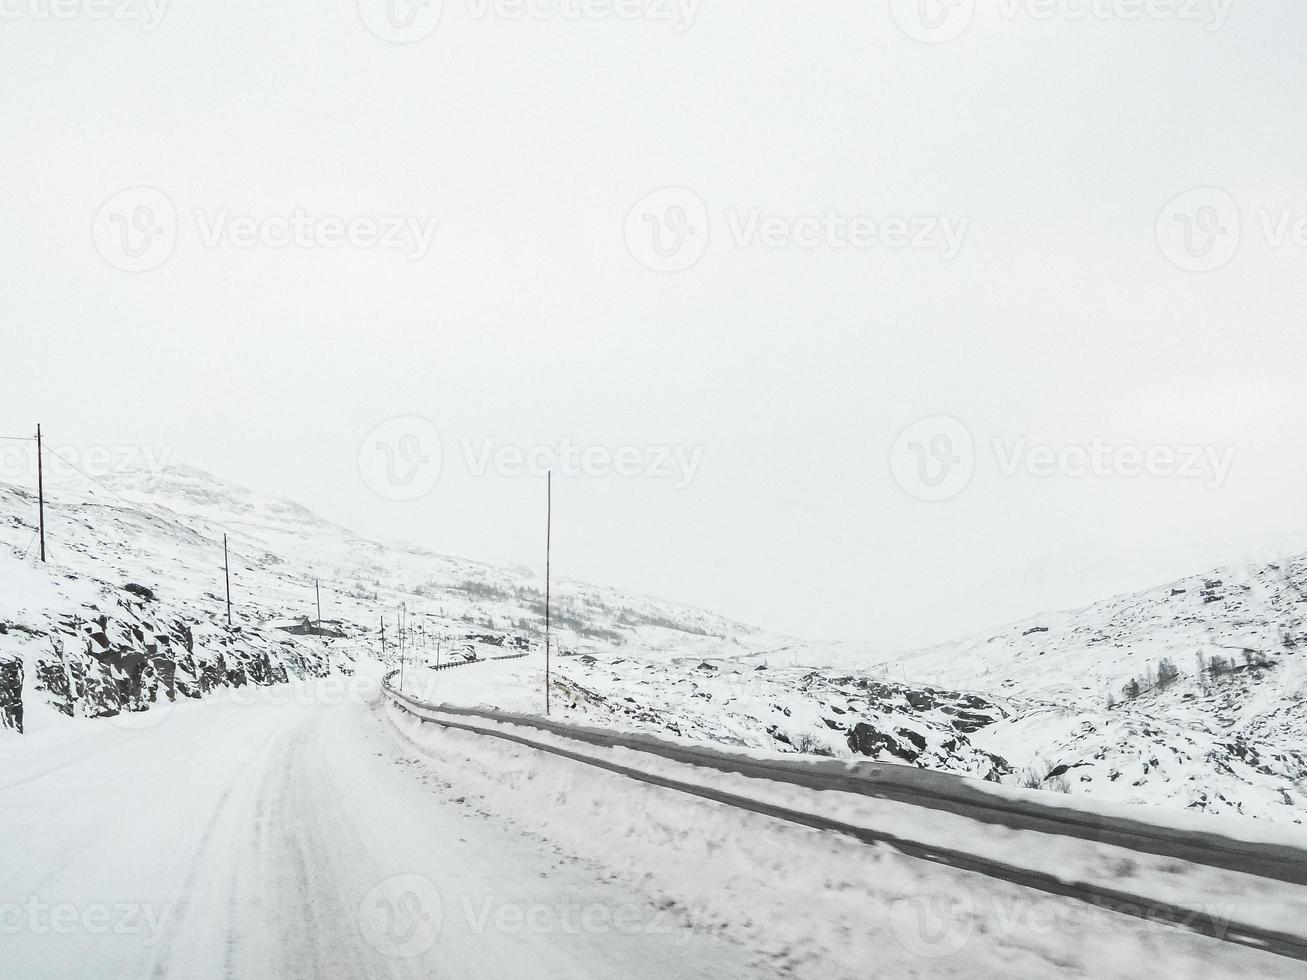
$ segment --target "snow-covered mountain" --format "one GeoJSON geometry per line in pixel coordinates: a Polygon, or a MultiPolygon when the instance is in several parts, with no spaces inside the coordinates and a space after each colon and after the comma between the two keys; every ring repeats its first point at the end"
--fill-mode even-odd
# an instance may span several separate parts
{"type": "MultiPolygon", "coordinates": [[[[1203,574],[1073,611],[1040,616],[987,637],[889,656],[866,645],[809,643],[747,626],[694,607],[567,580],[555,581],[553,615],[558,641],[553,676],[563,716],[755,749],[877,759],[1135,802],[1301,821],[1307,812],[1307,754],[1299,652],[1307,646],[1307,557],[1203,574]]],[[[0,725],[30,731],[71,716],[125,716],[218,689],[351,672],[362,658],[395,658],[401,612],[409,655],[420,662],[540,649],[543,633],[543,581],[539,569],[439,554],[402,542],[371,540],[290,501],[263,495],[176,463],[158,471],[121,473],[96,483],[66,474],[47,488],[50,564],[34,560],[35,498],[29,489],[0,484],[0,725]],[[222,545],[226,533],[231,551],[233,627],[226,626],[222,545]],[[321,582],[322,628],[318,630],[315,583],[321,582]]],[[[539,658],[532,656],[481,689],[471,669],[466,700],[518,710],[537,710],[539,658]]]]}
{"type": "MultiPolygon", "coordinates": [[[[443,642],[451,655],[473,652],[480,643],[538,644],[543,632],[543,578],[535,569],[437,554],[410,544],[369,540],[288,500],[263,496],[195,469],[175,464],[161,470],[124,472],[96,481],[67,473],[46,483],[49,564],[36,560],[37,500],[30,488],[0,484],[0,717],[12,729],[30,728],[50,705],[66,716],[98,716],[139,711],[175,696],[194,696],[228,684],[269,683],[339,671],[349,673],[357,658],[395,655],[401,614],[408,644],[443,642]],[[233,618],[227,626],[223,540],[228,537],[233,618]],[[322,598],[322,630],[316,628],[318,591],[322,598]]],[[[562,649],[581,652],[636,643],[653,652],[742,640],[758,648],[775,642],[757,631],[696,608],[563,580],[555,583],[554,622],[562,649]]]]}
{"type": "Polygon", "coordinates": [[[977,744],[1006,757],[1063,776],[1072,790],[1133,802],[1162,802],[1213,812],[1233,812],[1301,821],[1307,814],[1307,751],[1304,656],[1307,651],[1307,555],[1249,566],[1222,568],[1141,592],[1110,598],[1079,610],[1038,616],[987,637],[906,653],[883,666],[915,682],[947,676],[953,684],[994,692],[1012,713],[976,737],[977,744]]]}

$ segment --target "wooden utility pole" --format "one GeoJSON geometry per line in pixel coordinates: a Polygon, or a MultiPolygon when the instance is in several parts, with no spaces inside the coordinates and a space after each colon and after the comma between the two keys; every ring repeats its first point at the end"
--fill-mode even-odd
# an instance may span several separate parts
{"type": "Polygon", "coordinates": [[[552,472],[548,471],[547,476],[546,568],[545,622],[546,629],[545,642],[545,697],[546,715],[550,715],[550,582],[552,503],[552,472]]]}
{"type": "Polygon", "coordinates": [[[40,558],[42,562],[47,562],[44,511],[42,434],[41,426],[38,422],[36,437],[37,448],[39,527],[40,549],[40,558]]]}
{"type": "Polygon", "coordinates": [[[321,633],[321,609],[320,588],[320,584],[319,580],[315,579],[315,591],[317,603],[317,628],[320,635],[321,633]]]}
{"type": "Polygon", "coordinates": [[[385,657],[385,635],[384,614],[381,618],[380,634],[381,640],[381,651],[383,662],[385,657]]]}
{"type": "Polygon", "coordinates": [[[229,562],[228,539],[225,532],[223,537],[224,551],[224,569],[226,588],[226,596],[227,616],[229,628],[232,624],[231,599],[230,585],[229,562]]]}

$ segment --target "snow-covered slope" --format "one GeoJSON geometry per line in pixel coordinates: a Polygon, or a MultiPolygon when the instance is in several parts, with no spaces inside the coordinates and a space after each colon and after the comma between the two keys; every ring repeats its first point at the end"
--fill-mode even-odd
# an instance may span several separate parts
{"type": "MultiPolygon", "coordinates": [[[[544,580],[532,569],[437,554],[408,544],[368,540],[289,501],[260,495],[200,471],[176,464],[154,472],[126,472],[96,482],[67,471],[46,483],[49,564],[37,561],[37,500],[30,487],[0,486],[0,726],[18,730],[40,723],[48,706],[67,716],[101,716],[140,711],[162,700],[194,696],[231,684],[266,684],[337,671],[350,672],[357,658],[396,655],[402,615],[406,648],[432,649],[439,642],[454,657],[511,642],[527,650],[541,641],[544,580]],[[233,626],[227,626],[223,539],[229,539],[233,626]],[[322,630],[317,625],[317,583],[322,595],[322,630]]],[[[633,642],[666,657],[723,644],[757,650],[776,643],[773,637],[698,609],[573,582],[555,582],[554,622],[564,650],[607,650],[633,642]]]]}
{"type": "Polygon", "coordinates": [[[976,737],[977,744],[1018,764],[1065,777],[1071,790],[1129,801],[1163,802],[1213,812],[1233,812],[1302,822],[1307,815],[1307,715],[1303,700],[1307,687],[1307,555],[1250,566],[1224,568],[1138,593],[1114,597],[1080,610],[1039,616],[982,639],[943,645],[897,657],[883,667],[913,681],[946,676],[955,684],[994,692],[1011,707],[1012,714],[976,737]]]}
{"type": "MultiPolygon", "coordinates": [[[[638,650],[555,659],[555,711],[567,716],[757,749],[854,757],[861,755],[1102,799],[1303,823],[1307,815],[1307,678],[1304,671],[1307,558],[1300,557],[1246,568],[1229,568],[1101,602],[1084,609],[1041,616],[982,639],[953,643],[883,659],[864,646],[790,643],[769,650],[650,659],[638,650]]],[[[522,711],[539,710],[540,663],[528,660],[431,684],[436,700],[522,711]]]]}
{"type": "MultiPolygon", "coordinates": [[[[1300,821],[1307,815],[1307,747],[1301,650],[1307,649],[1307,557],[1223,570],[1071,611],[1037,617],[989,636],[889,657],[865,644],[815,644],[769,633],[690,606],[566,580],[554,583],[556,711],[587,720],[763,750],[866,757],[1113,799],[1300,821]]],[[[197,696],[215,688],[353,671],[358,660],[396,656],[400,616],[412,670],[437,661],[529,651],[527,660],[481,668],[441,683],[442,696],[519,710],[538,710],[542,685],[543,582],[540,570],[435,553],[403,542],[371,540],[289,501],[263,496],[196,470],[173,464],[155,472],[123,473],[99,484],[66,474],[47,487],[50,565],[35,561],[35,498],[29,489],[0,484],[0,728],[51,724],[66,716],[135,713],[172,698],[197,696]],[[226,626],[222,535],[231,547],[233,628],[226,626]],[[322,631],[317,631],[315,581],[322,582],[322,631]]]]}

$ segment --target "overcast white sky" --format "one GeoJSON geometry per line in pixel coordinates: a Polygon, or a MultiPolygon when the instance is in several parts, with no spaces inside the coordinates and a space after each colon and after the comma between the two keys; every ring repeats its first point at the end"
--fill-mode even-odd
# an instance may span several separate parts
{"type": "Polygon", "coordinates": [[[520,20],[479,0],[445,0],[441,18],[361,0],[111,7],[146,19],[95,19],[96,1],[1,0],[1,432],[43,423],[56,444],[171,447],[179,458],[242,483],[354,514],[370,529],[472,556],[541,559],[544,484],[538,477],[474,473],[463,448],[594,446],[650,473],[556,477],[555,567],[563,574],[684,600],[791,633],[901,643],[966,633],[1021,615],[1198,569],[1303,527],[1307,264],[1307,187],[1307,5],[1256,0],[1158,0],[1136,18],[1134,0],[981,0],[969,23],[967,2],[712,2],[688,9],[650,0],[644,19],[563,15],[570,0],[544,0],[520,20]],[[286,244],[275,220],[246,241],[239,220],[290,217],[300,208],[329,242],[332,218],[437,221],[430,247],[368,248],[366,221],[352,246],[286,244]],[[412,461],[397,416],[429,419],[444,447],[439,484],[415,502],[376,493],[376,442],[389,438],[397,467],[412,461]],[[1075,451],[1096,441],[1154,451],[1154,474],[1132,476],[1129,454],[1085,474],[1075,451]],[[687,486],[656,464],[663,445],[700,461],[687,486]],[[1040,445],[1074,452],[1048,463],[1020,452],[1040,445]],[[788,228],[816,247],[767,244],[788,228]],[[896,248],[896,217],[921,246],[896,248]]]}

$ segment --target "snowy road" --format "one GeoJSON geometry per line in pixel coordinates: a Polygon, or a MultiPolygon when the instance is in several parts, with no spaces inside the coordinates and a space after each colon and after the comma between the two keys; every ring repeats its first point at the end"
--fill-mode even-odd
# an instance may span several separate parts
{"type": "Polygon", "coordinates": [[[131,732],[104,721],[71,723],[62,729],[7,743],[0,751],[0,958],[6,977],[271,976],[338,977],[691,977],[760,975],[746,951],[681,925],[675,915],[471,811],[440,801],[436,771],[405,754],[374,709],[358,704],[224,704],[178,705],[153,727],[131,732]]]}

